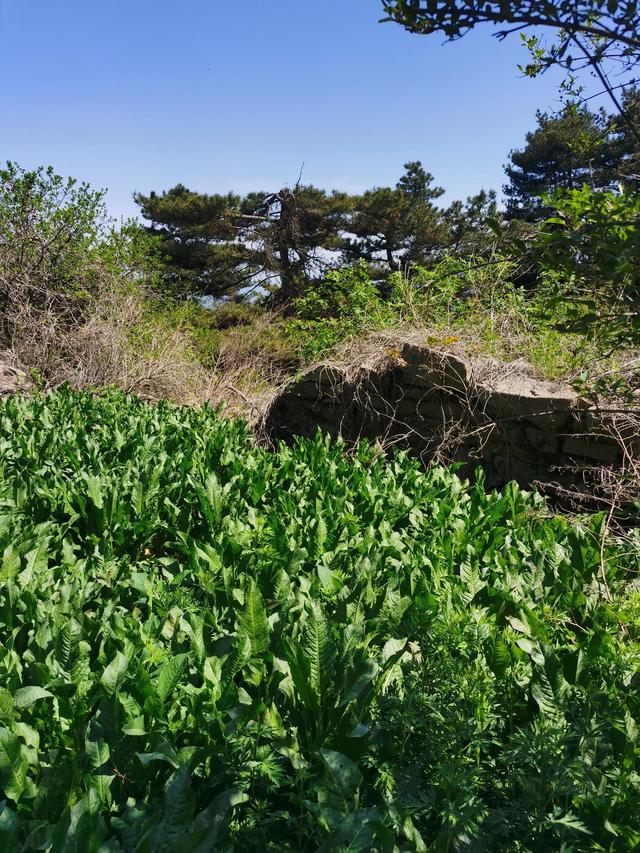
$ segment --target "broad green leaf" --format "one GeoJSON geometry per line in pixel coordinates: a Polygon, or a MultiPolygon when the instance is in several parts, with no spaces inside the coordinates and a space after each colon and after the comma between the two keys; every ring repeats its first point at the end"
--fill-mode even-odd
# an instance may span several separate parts
{"type": "Polygon", "coordinates": [[[308,610],[302,636],[301,649],[308,665],[310,686],[318,700],[322,699],[326,687],[333,679],[333,664],[335,653],[326,618],[320,607],[316,602],[312,602],[308,610]]]}
{"type": "Polygon", "coordinates": [[[7,851],[19,850],[22,849],[19,838],[21,822],[17,815],[9,806],[5,800],[0,803],[0,849],[7,851]]]}
{"type": "Polygon", "coordinates": [[[153,851],[175,851],[180,840],[185,836],[192,821],[195,804],[195,795],[191,785],[191,778],[188,766],[184,765],[170,779],[165,787],[163,815],[162,821],[151,833],[152,847],[153,851]]]}
{"type": "Polygon", "coordinates": [[[0,726],[0,779],[4,793],[8,798],[17,802],[26,788],[29,764],[18,737],[12,732],[6,728],[0,726]]]}
{"type": "Polygon", "coordinates": [[[343,706],[359,698],[362,694],[369,686],[379,672],[380,668],[376,661],[371,660],[367,660],[355,665],[352,671],[347,674],[346,681],[346,687],[339,705],[343,706]]]}
{"type": "Polygon", "coordinates": [[[156,686],[156,692],[159,700],[163,703],[172,695],[180,680],[183,671],[188,659],[188,654],[180,654],[165,663],[161,668],[157,677],[156,686]]]}
{"type": "Polygon", "coordinates": [[[102,509],[104,505],[102,487],[103,484],[100,478],[93,475],[87,475],[86,479],[88,495],[97,509],[102,509]]]}
{"type": "Polygon", "coordinates": [[[25,559],[25,569],[19,574],[19,581],[22,587],[29,585],[35,573],[47,566],[48,560],[48,549],[49,539],[45,538],[38,543],[38,546],[27,553],[25,559]]]}
{"type": "Polygon", "coordinates": [[[169,743],[162,743],[157,745],[156,750],[148,753],[136,753],[137,757],[145,767],[156,761],[161,761],[171,764],[176,770],[180,765],[180,759],[174,748],[169,743]]]}
{"type": "Polygon", "coordinates": [[[246,593],[245,606],[238,619],[238,632],[250,639],[253,656],[257,656],[265,652],[269,646],[269,638],[270,630],[264,600],[254,580],[246,593]]]}
{"type": "Polygon", "coordinates": [[[555,695],[548,678],[544,670],[538,670],[534,680],[531,685],[531,692],[540,709],[544,714],[553,715],[557,712],[557,703],[555,695]]]}
{"type": "Polygon", "coordinates": [[[20,556],[13,546],[9,545],[4,549],[2,564],[0,572],[0,581],[6,583],[12,583],[18,576],[21,563],[20,556]]]}
{"type": "Polygon", "coordinates": [[[333,779],[339,786],[342,796],[347,799],[353,795],[362,781],[362,775],[357,766],[352,760],[342,753],[328,749],[321,749],[320,752],[330,774],[333,779]]]}
{"type": "Polygon", "coordinates": [[[216,796],[208,806],[195,817],[190,828],[191,832],[206,832],[206,837],[202,843],[209,845],[214,844],[229,812],[236,806],[249,801],[250,797],[238,788],[227,790],[216,796]]]}
{"type": "Polygon", "coordinates": [[[92,787],[80,800],[71,807],[68,831],[65,845],[62,849],[97,851],[101,850],[106,837],[107,831],[106,825],[101,815],[102,803],[96,790],[92,787]]]}
{"type": "Polygon", "coordinates": [[[522,612],[520,618],[510,615],[506,617],[512,628],[516,631],[523,634],[530,636],[531,634],[531,630],[525,616],[522,612]]]}
{"type": "Polygon", "coordinates": [[[111,785],[115,775],[112,771],[111,752],[108,744],[104,737],[104,733],[101,726],[94,719],[89,725],[85,739],[85,749],[92,773],[90,783],[104,804],[110,802],[111,794],[111,785]]]}
{"type": "Polygon", "coordinates": [[[13,697],[10,691],[4,688],[0,688],[0,722],[8,725],[14,720],[14,704],[13,697]]]}
{"type": "Polygon", "coordinates": [[[15,691],[13,699],[14,704],[17,709],[24,709],[29,707],[42,698],[52,697],[54,695],[47,690],[38,686],[26,686],[15,691]]]}
{"type": "Polygon", "coordinates": [[[460,565],[460,578],[465,587],[462,593],[462,598],[465,603],[469,604],[481,590],[487,586],[487,582],[481,579],[476,565],[468,561],[463,561],[460,565]]]}
{"type": "Polygon", "coordinates": [[[104,688],[107,695],[111,696],[116,692],[123,680],[128,668],[128,660],[121,652],[117,652],[112,661],[108,664],[103,673],[100,681],[104,688]]]}

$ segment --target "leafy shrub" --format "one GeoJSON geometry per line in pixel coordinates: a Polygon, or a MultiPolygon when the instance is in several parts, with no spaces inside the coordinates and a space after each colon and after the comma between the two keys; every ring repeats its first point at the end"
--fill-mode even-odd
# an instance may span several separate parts
{"type": "Polygon", "coordinates": [[[88,184],[57,175],[51,167],[28,171],[9,161],[0,172],[0,303],[9,335],[12,312],[25,306],[77,316],[84,301],[109,287],[132,288],[144,278],[147,287],[153,278],[153,268],[157,260],[154,249],[156,244],[131,220],[117,228],[107,215],[104,203],[104,192],[92,190],[88,184]]]}
{"type": "Polygon", "coordinates": [[[0,337],[15,359],[37,376],[40,386],[51,387],[66,381],[80,388],[115,384],[148,397],[189,401],[202,392],[203,378],[188,339],[159,305],[157,244],[131,220],[118,226],[105,214],[104,193],[56,174],[52,168],[27,171],[10,162],[0,173],[0,337]]]}
{"type": "Polygon", "coordinates": [[[6,850],[412,850],[562,850],[631,849],[639,843],[639,609],[623,588],[638,566],[638,539],[620,546],[606,538],[602,517],[573,522],[549,516],[541,499],[511,485],[501,494],[463,483],[449,470],[424,471],[402,454],[387,463],[366,443],[350,458],[322,436],[268,453],[254,445],[242,423],[221,420],[210,410],[146,404],[118,393],[78,394],[64,389],[44,397],[9,399],[0,409],[0,842],[6,850]]]}
{"type": "Polygon", "coordinates": [[[555,215],[547,219],[533,243],[543,269],[547,271],[552,286],[550,305],[552,311],[561,310],[560,326],[563,330],[576,331],[599,339],[605,347],[636,346],[640,341],[640,197],[634,192],[614,192],[595,191],[586,186],[579,189],[555,192],[546,201],[556,209],[555,215]]]}
{"type": "Polygon", "coordinates": [[[380,307],[380,293],[371,279],[367,264],[361,261],[353,265],[330,271],[325,277],[306,292],[304,296],[297,298],[294,308],[296,315],[303,320],[322,320],[331,318],[363,322],[380,307]]]}
{"type": "Polygon", "coordinates": [[[293,308],[294,317],[286,323],[286,334],[293,345],[300,348],[307,359],[312,359],[366,328],[378,327],[387,323],[394,317],[393,313],[381,298],[379,290],[371,279],[368,266],[365,262],[361,261],[353,265],[331,271],[321,280],[308,289],[306,293],[295,301],[293,308]]]}

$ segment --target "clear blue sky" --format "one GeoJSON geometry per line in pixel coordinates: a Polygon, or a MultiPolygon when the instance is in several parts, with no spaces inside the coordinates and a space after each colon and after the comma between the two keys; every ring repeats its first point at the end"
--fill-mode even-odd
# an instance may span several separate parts
{"type": "Polygon", "coordinates": [[[28,167],[50,163],[60,172],[109,189],[107,204],[115,216],[135,214],[131,192],[167,189],[179,181],[200,191],[274,189],[295,181],[304,160],[304,182],[352,191],[396,183],[405,161],[419,158],[453,199],[502,184],[507,151],[521,144],[526,131],[534,126],[536,108],[558,107],[556,81],[550,76],[533,81],[520,77],[517,66],[527,55],[517,36],[499,44],[488,29],[475,32],[454,44],[444,44],[441,36],[412,36],[394,24],[379,24],[381,0],[39,0],[0,0],[0,160],[13,159],[28,167]]]}

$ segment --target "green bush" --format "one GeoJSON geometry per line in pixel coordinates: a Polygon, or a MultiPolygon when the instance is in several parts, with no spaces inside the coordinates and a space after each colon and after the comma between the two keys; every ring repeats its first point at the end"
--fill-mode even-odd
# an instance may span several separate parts
{"type": "Polygon", "coordinates": [[[104,203],[105,192],[92,190],[88,184],[57,175],[51,167],[28,171],[9,161],[0,171],[0,306],[5,314],[26,305],[60,310],[71,300],[76,304],[108,287],[134,288],[142,283],[146,286],[157,283],[156,268],[159,261],[156,251],[157,241],[149,236],[132,220],[118,226],[108,217],[104,203]]]}
{"type": "Polygon", "coordinates": [[[63,390],[45,397],[12,398],[0,406],[0,842],[5,850],[480,850],[632,850],[639,842],[640,597],[624,590],[638,568],[638,539],[620,545],[606,537],[603,517],[571,521],[549,516],[541,499],[512,486],[491,494],[438,467],[425,472],[403,454],[386,463],[376,449],[363,443],[351,458],[322,436],[269,452],[255,446],[243,424],[223,420],[209,409],[182,409],[163,403],[152,407],[118,393],[78,394],[63,390]]]}
{"type": "Polygon", "coordinates": [[[565,331],[575,331],[599,340],[603,349],[640,344],[640,198],[636,192],[613,192],[595,191],[586,186],[580,189],[557,191],[545,200],[557,213],[548,219],[531,243],[551,286],[549,303],[551,318],[559,311],[558,326],[565,331]]]}
{"type": "Polygon", "coordinates": [[[353,265],[329,272],[324,279],[315,283],[293,304],[293,316],[287,320],[285,327],[286,336],[294,347],[300,350],[306,359],[311,360],[332,348],[336,345],[366,329],[376,328],[388,324],[394,317],[393,309],[381,297],[379,289],[371,279],[368,265],[362,261],[353,265]]]}

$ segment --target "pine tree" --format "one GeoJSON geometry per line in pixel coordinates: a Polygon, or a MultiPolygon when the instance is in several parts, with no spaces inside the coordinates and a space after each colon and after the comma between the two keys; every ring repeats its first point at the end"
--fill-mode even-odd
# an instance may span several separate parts
{"type": "Polygon", "coordinates": [[[295,297],[330,262],[321,250],[336,250],[342,247],[342,233],[350,203],[348,195],[335,192],[329,193],[311,186],[299,186],[274,192],[253,192],[243,197],[230,193],[226,195],[209,195],[193,192],[181,184],[161,194],[134,195],[144,217],[150,221],[149,232],[162,237],[162,249],[167,265],[166,282],[171,292],[179,297],[197,294],[220,298],[240,298],[250,292],[272,293],[277,301],[287,301],[295,297]]]}
{"type": "Polygon", "coordinates": [[[609,119],[604,112],[594,113],[585,108],[569,105],[558,117],[541,112],[536,113],[538,128],[526,134],[526,145],[521,149],[512,151],[505,172],[510,182],[502,188],[507,200],[507,218],[535,221],[545,218],[550,212],[539,197],[558,189],[574,189],[586,184],[593,188],[609,188],[618,178],[619,158],[609,136],[609,119]]]}
{"type": "Polygon", "coordinates": [[[381,187],[367,191],[354,201],[355,211],[348,230],[354,235],[347,243],[345,255],[348,260],[362,259],[383,264],[390,272],[399,269],[400,263],[420,263],[425,261],[431,251],[443,242],[443,226],[441,213],[432,201],[445,193],[442,188],[432,186],[433,176],[424,170],[420,161],[413,161],[405,164],[405,172],[394,187],[381,187]]]}

